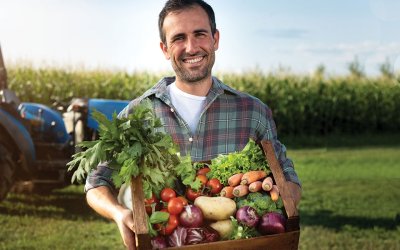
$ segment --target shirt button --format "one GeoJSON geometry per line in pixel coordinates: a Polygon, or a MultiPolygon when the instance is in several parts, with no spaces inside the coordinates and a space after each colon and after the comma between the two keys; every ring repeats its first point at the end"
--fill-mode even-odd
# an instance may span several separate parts
{"type": "Polygon", "coordinates": [[[191,136],[189,139],[189,142],[192,142],[193,140],[193,138],[191,136]]]}
{"type": "Polygon", "coordinates": [[[172,108],[169,110],[172,112],[174,112],[174,109],[172,108]]]}

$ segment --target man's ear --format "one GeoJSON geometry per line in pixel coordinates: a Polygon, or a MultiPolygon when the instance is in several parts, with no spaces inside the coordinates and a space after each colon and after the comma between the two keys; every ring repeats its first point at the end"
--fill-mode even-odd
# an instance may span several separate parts
{"type": "Polygon", "coordinates": [[[214,39],[214,49],[217,50],[219,46],[219,44],[220,34],[218,29],[216,29],[216,31],[213,37],[214,39]]]}
{"type": "Polygon", "coordinates": [[[161,41],[160,42],[160,47],[162,51],[163,52],[166,59],[169,60],[170,58],[168,51],[168,47],[161,41]]]}

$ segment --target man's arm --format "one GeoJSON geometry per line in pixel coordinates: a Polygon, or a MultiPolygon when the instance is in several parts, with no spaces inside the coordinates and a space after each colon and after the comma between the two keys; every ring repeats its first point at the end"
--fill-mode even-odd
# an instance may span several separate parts
{"type": "Polygon", "coordinates": [[[133,232],[133,217],[132,212],[128,209],[120,205],[114,195],[111,191],[109,187],[105,186],[98,186],[100,187],[93,188],[87,191],[87,195],[86,196],[89,206],[93,208],[97,213],[106,218],[114,220],[118,227],[122,238],[126,247],[129,249],[136,249],[135,236],[133,232]]]}
{"type": "Polygon", "coordinates": [[[275,122],[272,116],[272,111],[265,104],[265,108],[266,113],[262,117],[263,120],[261,122],[264,126],[262,127],[261,132],[262,139],[264,139],[272,141],[276,156],[282,168],[282,170],[286,180],[288,181],[288,186],[296,207],[298,206],[301,198],[301,184],[297,174],[294,168],[294,165],[291,159],[288,158],[286,154],[286,148],[277,138],[277,131],[275,122]]]}
{"type": "Polygon", "coordinates": [[[301,184],[297,174],[295,171],[293,163],[291,159],[287,158],[286,153],[286,147],[278,141],[276,139],[274,147],[275,148],[278,160],[280,162],[285,178],[288,182],[287,183],[289,190],[290,188],[292,198],[294,201],[296,207],[298,207],[301,197],[301,184]]]}
{"type": "Polygon", "coordinates": [[[114,220],[117,225],[124,243],[128,249],[136,249],[135,240],[135,236],[133,232],[133,215],[131,211],[118,203],[115,192],[112,191],[115,190],[111,177],[114,170],[108,167],[106,163],[103,163],[98,165],[94,171],[90,172],[86,180],[85,188],[87,201],[90,207],[92,207],[97,213],[106,218],[114,220]]]}

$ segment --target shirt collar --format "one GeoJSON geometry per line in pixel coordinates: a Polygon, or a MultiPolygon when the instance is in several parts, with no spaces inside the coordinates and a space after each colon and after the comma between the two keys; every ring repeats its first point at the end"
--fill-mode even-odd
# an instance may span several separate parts
{"type": "MultiPolygon", "coordinates": [[[[169,95],[167,90],[167,86],[175,81],[175,77],[164,77],[155,85],[150,89],[146,91],[143,95],[143,98],[146,98],[154,94],[156,98],[164,99],[167,95],[169,99],[169,95]]],[[[211,98],[219,95],[222,94],[227,91],[231,93],[232,94],[237,95],[240,93],[221,82],[218,78],[214,77],[212,77],[213,83],[211,88],[207,96],[207,98],[211,97],[211,98]]]]}

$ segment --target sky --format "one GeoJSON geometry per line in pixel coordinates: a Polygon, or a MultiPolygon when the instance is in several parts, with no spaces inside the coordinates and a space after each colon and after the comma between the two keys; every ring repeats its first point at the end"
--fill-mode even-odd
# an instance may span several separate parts
{"type": "MultiPolygon", "coordinates": [[[[390,63],[393,71],[400,73],[400,0],[247,0],[208,0],[209,5],[213,6],[216,16],[217,27],[220,31],[220,45],[216,55],[215,71],[224,72],[243,72],[256,69],[268,72],[273,72],[283,68],[298,73],[312,73],[320,65],[324,65],[327,72],[331,74],[347,74],[349,63],[357,60],[368,75],[379,74],[379,66],[386,62],[390,63]]],[[[136,71],[167,71],[172,69],[160,50],[157,24],[158,14],[166,1],[159,0],[0,0],[0,42],[5,62],[10,65],[25,63],[39,67],[49,66],[75,68],[120,70],[129,72],[136,71]]]]}

